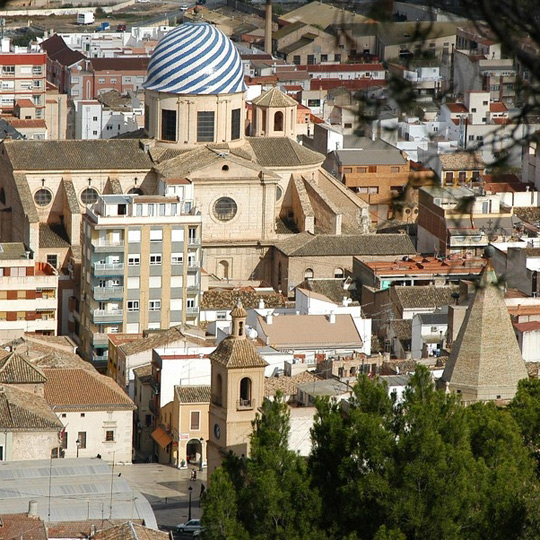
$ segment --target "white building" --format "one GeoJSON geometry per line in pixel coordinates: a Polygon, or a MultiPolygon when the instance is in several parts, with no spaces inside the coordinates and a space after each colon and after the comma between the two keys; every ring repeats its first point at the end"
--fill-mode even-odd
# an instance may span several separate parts
{"type": "Polygon", "coordinates": [[[417,359],[429,357],[439,354],[443,344],[446,340],[446,335],[448,327],[448,314],[441,312],[428,314],[414,314],[412,321],[412,332],[411,351],[413,359],[417,359]]]}
{"type": "Polygon", "coordinates": [[[514,328],[524,362],[540,362],[540,321],[530,321],[532,322],[514,323],[514,328]]]}

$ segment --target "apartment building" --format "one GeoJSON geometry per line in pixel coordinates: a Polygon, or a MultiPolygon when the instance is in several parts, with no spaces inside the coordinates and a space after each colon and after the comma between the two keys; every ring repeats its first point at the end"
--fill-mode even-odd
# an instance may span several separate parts
{"type": "Polygon", "coordinates": [[[108,333],[138,333],[148,329],[167,329],[171,326],[198,321],[200,289],[201,243],[201,216],[192,208],[193,193],[192,184],[184,185],[184,199],[176,195],[147,196],[130,194],[102,195],[87,209],[82,228],[81,311],[81,338],[83,355],[98,367],[106,368],[108,349],[108,333]]]}
{"type": "Polygon", "coordinates": [[[1,74],[0,89],[0,107],[2,114],[12,113],[19,100],[28,99],[35,107],[35,118],[40,119],[45,118],[45,111],[46,101],[45,97],[46,89],[46,75],[47,55],[43,53],[27,53],[3,52],[0,56],[0,70],[1,74]]]}
{"type": "Polygon", "coordinates": [[[31,332],[41,334],[56,335],[57,329],[58,275],[56,271],[50,264],[34,261],[32,252],[27,251],[23,243],[1,243],[0,248],[0,339],[9,339],[18,337],[25,332],[31,332]]]}

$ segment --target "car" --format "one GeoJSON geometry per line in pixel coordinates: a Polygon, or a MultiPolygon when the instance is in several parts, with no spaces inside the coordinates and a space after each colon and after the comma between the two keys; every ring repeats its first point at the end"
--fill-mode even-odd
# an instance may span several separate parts
{"type": "Polygon", "coordinates": [[[182,12],[186,12],[189,9],[187,5],[182,5],[180,8],[180,9],[182,12]]]}
{"type": "Polygon", "coordinates": [[[176,532],[180,533],[189,532],[193,533],[193,535],[200,535],[202,528],[200,519],[193,519],[186,522],[187,523],[180,524],[176,526],[176,532]]]}
{"type": "Polygon", "coordinates": [[[127,30],[127,28],[126,24],[118,24],[116,30],[118,32],[122,32],[127,30]]]}

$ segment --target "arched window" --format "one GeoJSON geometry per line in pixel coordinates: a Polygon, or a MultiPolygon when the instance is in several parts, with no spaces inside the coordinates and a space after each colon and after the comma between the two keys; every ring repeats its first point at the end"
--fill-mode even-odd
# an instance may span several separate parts
{"type": "Polygon", "coordinates": [[[334,278],[340,278],[340,279],[344,277],[344,272],[342,268],[337,267],[334,271],[334,278]]]}
{"type": "Polygon", "coordinates": [[[82,192],[80,196],[81,200],[81,202],[85,205],[92,204],[96,202],[98,198],[99,194],[97,190],[91,187],[89,187],[82,191],[82,192]]]}
{"type": "Polygon", "coordinates": [[[241,321],[239,321],[238,334],[238,336],[243,336],[244,334],[244,323],[241,321]]]}
{"type": "Polygon", "coordinates": [[[312,268],[307,268],[304,273],[304,279],[312,279],[314,276],[314,272],[312,268]]]}
{"type": "Polygon", "coordinates": [[[128,190],[128,194],[139,195],[144,195],[144,193],[140,188],[134,187],[128,190]]]}
{"type": "Polygon", "coordinates": [[[274,116],[274,131],[283,131],[283,127],[284,121],[283,114],[281,111],[277,111],[274,116]]]}
{"type": "Polygon", "coordinates": [[[216,386],[214,394],[214,400],[213,400],[216,405],[221,406],[223,405],[223,382],[221,374],[218,373],[216,379],[216,386]]]}
{"type": "Polygon", "coordinates": [[[225,260],[223,260],[218,262],[218,277],[222,278],[223,279],[228,279],[229,277],[229,262],[225,260]]]}
{"type": "Polygon", "coordinates": [[[252,382],[250,378],[244,377],[240,382],[240,386],[239,407],[242,408],[252,408],[252,382]]]}

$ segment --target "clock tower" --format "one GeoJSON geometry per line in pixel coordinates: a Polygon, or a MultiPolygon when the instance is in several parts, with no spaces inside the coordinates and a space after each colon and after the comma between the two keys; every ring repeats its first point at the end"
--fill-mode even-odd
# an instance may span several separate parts
{"type": "Polygon", "coordinates": [[[230,451],[240,456],[249,454],[249,438],[252,432],[252,423],[264,397],[264,373],[267,363],[258,353],[252,341],[246,338],[246,320],[247,314],[239,299],[236,307],[231,311],[232,323],[232,333],[220,343],[210,356],[211,364],[211,400],[209,414],[208,471],[209,477],[220,464],[224,456],[230,451]]]}

